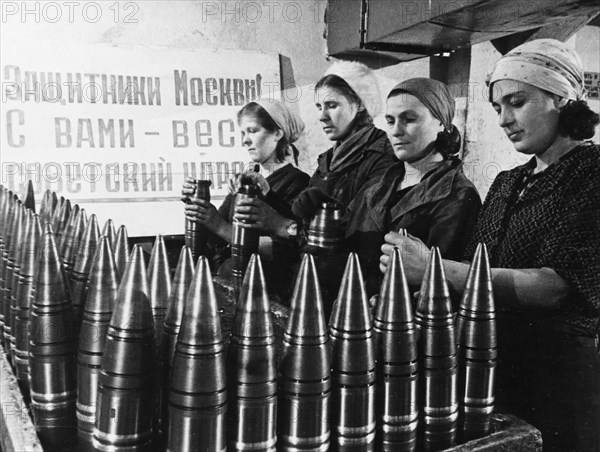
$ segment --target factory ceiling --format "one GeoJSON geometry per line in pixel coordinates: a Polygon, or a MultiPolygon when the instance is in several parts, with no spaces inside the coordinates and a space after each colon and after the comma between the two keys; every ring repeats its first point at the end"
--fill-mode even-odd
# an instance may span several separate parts
{"type": "Polygon", "coordinates": [[[599,0],[386,0],[329,0],[326,18],[327,24],[326,34],[329,54],[337,58],[359,60],[374,67],[381,67],[428,56],[447,53],[482,42],[491,41],[502,54],[528,39],[550,37],[565,40],[600,13],[599,0]]]}

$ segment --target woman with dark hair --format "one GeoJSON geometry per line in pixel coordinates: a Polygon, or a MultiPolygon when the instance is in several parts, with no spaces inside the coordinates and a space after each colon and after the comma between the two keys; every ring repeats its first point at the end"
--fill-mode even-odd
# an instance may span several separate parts
{"type": "MultiPolygon", "coordinates": [[[[395,157],[385,132],[376,128],[373,124],[373,117],[381,112],[381,98],[376,77],[367,66],[357,62],[337,61],[327,70],[326,75],[317,82],[315,89],[315,101],[323,131],[334,146],[318,156],[318,166],[309,183],[309,188],[299,195],[293,205],[293,212],[307,224],[324,201],[335,202],[343,210],[363,191],[380,180],[387,171],[390,178],[395,176],[401,178],[404,173],[403,165],[395,157]]],[[[304,249],[318,256],[316,260],[320,280],[325,312],[328,316],[338,291],[348,254],[348,248],[334,251],[324,251],[308,247],[304,249]]]]}
{"type": "MultiPolygon", "coordinates": [[[[497,309],[498,361],[496,388],[497,405],[531,423],[541,431],[545,451],[600,451],[600,356],[596,346],[600,314],[600,147],[584,140],[592,137],[600,118],[585,103],[582,63],[579,56],[562,42],[549,38],[526,43],[512,50],[498,61],[489,79],[489,98],[499,117],[499,123],[518,152],[533,156],[529,162],[509,171],[501,172],[491,186],[464,257],[471,260],[478,242],[486,243],[492,268],[492,282],[497,309]]],[[[394,247],[400,247],[409,282],[418,284],[424,273],[429,249],[422,242],[390,232],[382,249],[381,266],[384,271],[394,247]]],[[[444,259],[446,277],[455,290],[462,291],[468,270],[468,264],[444,259]]]]}
{"type": "Polygon", "coordinates": [[[397,158],[405,163],[406,173],[404,179],[398,179],[395,174],[386,173],[379,183],[369,188],[353,201],[348,210],[348,220],[347,235],[352,247],[357,251],[367,275],[367,290],[370,295],[378,292],[382,276],[379,270],[380,247],[384,242],[384,234],[403,228],[411,235],[420,239],[428,246],[438,246],[444,258],[457,259],[461,257],[480,209],[481,201],[476,189],[463,173],[461,160],[457,157],[461,146],[461,135],[452,123],[454,115],[454,101],[444,83],[428,78],[413,78],[400,83],[394,87],[388,96],[386,106],[387,133],[397,158]]]}
{"type": "Polygon", "coordinates": [[[381,112],[381,98],[376,77],[367,66],[357,62],[339,61],[333,64],[315,86],[315,103],[319,113],[319,120],[328,139],[333,142],[333,147],[318,156],[318,166],[309,183],[309,188],[300,195],[294,204],[294,210],[300,218],[311,218],[323,199],[335,198],[345,209],[361,190],[378,181],[388,170],[399,177],[403,175],[403,165],[396,160],[385,133],[374,126],[372,118],[381,112]]]}
{"type": "Polygon", "coordinates": [[[260,167],[260,172],[249,171],[234,179],[233,186],[241,177],[250,178],[261,187],[264,199],[242,200],[234,213],[235,186],[231,187],[231,191],[218,210],[210,202],[190,197],[194,189],[193,180],[187,180],[183,187],[182,193],[187,218],[202,225],[214,234],[215,238],[212,243],[215,252],[213,262],[219,276],[230,278],[230,244],[232,236],[232,222],[234,217],[252,223],[245,226],[259,230],[262,236],[259,249],[269,289],[279,294],[285,304],[288,293],[289,282],[293,277],[293,268],[299,257],[297,244],[288,234],[288,226],[297,223],[289,205],[308,184],[309,176],[292,164],[292,158],[297,163],[298,150],[292,145],[304,131],[304,122],[280,101],[266,99],[249,103],[239,111],[237,117],[242,137],[242,144],[248,151],[250,159],[260,167]],[[269,175],[262,177],[263,172],[269,175]]]}

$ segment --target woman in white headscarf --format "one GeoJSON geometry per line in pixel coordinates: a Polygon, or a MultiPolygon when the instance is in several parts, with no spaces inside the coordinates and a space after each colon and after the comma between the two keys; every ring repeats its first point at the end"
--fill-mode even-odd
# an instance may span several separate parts
{"type": "Polygon", "coordinates": [[[215,249],[214,264],[218,274],[226,278],[230,276],[230,245],[232,234],[232,223],[234,216],[240,220],[245,220],[246,226],[259,230],[262,235],[273,239],[263,247],[263,264],[269,288],[286,298],[290,281],[293,277],[293,268],[299,256],[295,239],[289,236],[287,228],[297,223],[289,205],[308,184],[309,176],[297,168],[292,162],[297,163],[297,149],[293,146],[304,130],[304,122],[284,104],[274,99],[262,99],[247,104],[238,113],[238,123],[241,130],[242,144],[247,150],[251,161],[259,165],[260,172],[249,171],[237,177],[249,178],[262,187],[263,199],[241,200],[234,213],[235,186],[218,210],[210,202],[190,197],[194,189],[193,181],[189,180],[184,184],[182,192],[186,215],[188,219],[204,226],[216,236],[213,242],[215,249]]]}
{"type": "MultiPolygon", "coordinates": [[[[372,119],[381,113],[382,101],[377,78],[371,69],[361,63],[348,61],[336,61],[327,69],[326,73],[315,85],[315,104],[321,126],[332,147],[318,156],[317,167],[310,180],[309,187],[300,194],[293,205],[293,212],[307,224],[324,201],[333,202],[345,210],[351,202],[369,187],[380,181],[383,175],[387,173],[392,177],[403,178],[405,166],[397,160],[385,132],[375,127],[372,119]]],[[[306,246],[305,250],[319,256],[316,260],[326,316],[328,316],[338,292],[348,254],[348,249],[326,252],[306,246]]]]}
{"type": "MultiPolygon", "coordinates": [[[[489,99],[499,116],[499,123],[517,151],[532,157],[525,165],[500,173],[490,188],[465,257],[470,260],[478,243],[483,242],[488,248],[492,270],[492,281],[498,313],[498,354],[497,402],[499,406],[525,419],[542,431],[544,451],[600,451],[600,356],[597,349],[600,303],[600,147],[586,140],[593,137],[599,118],[585,103],[582,65],[578,55],[560,41],[545,39],[526,43],[514,49],[498,61],[489,79],[489,99]]],[[[385,269],[394,245],[405,251],[409,244],[413,252],[402,252],[409,280],[416,284],[423,276],[428,249],[420,242],[391,233],[386,236],[387,244],[382,247],[381,268],[385,269]]],[[[446,275],[453,289],[462,290],[469,265],[444,259],[446,275]]]]}

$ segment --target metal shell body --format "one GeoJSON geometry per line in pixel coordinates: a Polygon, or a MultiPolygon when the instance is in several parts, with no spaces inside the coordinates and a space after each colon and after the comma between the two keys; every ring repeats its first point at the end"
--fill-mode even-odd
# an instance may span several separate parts
{"type": "Polygon", "coordinates": [[[484,243],[479,243],[468,274],[456,321],[457,347],[459,362],[459,391],[462,404],[461,420],[463,440],[470,440],[487,435],[490,431],[492,414],[494,410],[495,396],[494,387],[497,362],[497,339],[495,305],[493,294],[491,274],[487,250],[484,243]]]}
{"type": "Polygon", "coordinates": [[[12,281],[10,288],[10,292],[5,300],[7,310],[4,314],[8,316],[5,320],[8,327],[6,331],[7,334],[5,338],[8,357],[10,362],[15,366],[16,345],[15,326],[17,314],[17,303],[16,296],[19,284],[21,280],[21,263],[23,254],[25,247],[25,241],[27,229],[31,221],[31,217],[23,205],[21,205],[21,217],[18,230],[16,232],[14,241],[15,245],[13,250],[14,256],[14,263],[12,281]]]}
{"type": "MultiPolygon", "coordinates": [[[[71,226],[66,229],[61,245],[61,254],[63,257],[63,263],[67,276],[71,279],[73,267],[77,256],[78,249],[88,225],[88,219],[85,209],[79,209],[73,218],[71,226]]],[[[76,211],[78,209],[74,209],[72,213],[76,211]]]]}
{"type": "Polygon", "coordinates": [[[93,261],[100,237],[100,233],[96,216],[92,214],[83,235],[78,247],[74,266],[71,275],[71,288],[73,296],[73,305],[78,323],[80,323],[84,304],[86,299],[89,282],[89,276],[93,261]]]}
{"type": "Polygon", "coordinates": [[[4,322],[3,333],[3,344],[7,351],[7,359],[12,363],[11,351],[12,339],[11,310],[11,301],[13,294],[13,286],[17,256],[17,252],[21,245],[20,240],[21,232],[23,228],[23,209],[21,201],[17,200],[14,204],[13,215],[7,242],[7,250],[3,276],[4,286],[3,294],[0,294],[0,300],[2,303],[2,318],[4,322]]]}
{"type": "MultiPolygon", "coordinates": [[[[208,231],[205,227],[194,222],[186,219],[185,224],[185,244],[191,251],[194,263],[200,255],[206,255],[206,248],[208,235],[208,231]]],[[[195,181],[195,191],[192,197],[210,202],[210,191],[211,181],[199,179],[195,181]]]]}
{"type": "Polygon", "coordinates": [[[332,378],[333,382],[331,422],[336,430],[335,444],[338,448],[359,447],[373,448],[374,444],[376,422],[375,417],[375,345],[372,333],[372,321],[359,261],[356,253],[351,253],[348,259],[338,296],[334,305],[329,325],[332,355],[332,378]]]}
{"type": "Polygon", "coordinates": [[[118,272],[121,277],[124,273],[130,253],[129,242],[127,230],[125,226],[121,225],[118,230],[113,249],[115,256],[115,260],[118,272]]]}
{"type": "Polygon", "coordinates": [[[24,241],[20,264],[20,277],[17,285],[15,297],[16,311],[13,325],[15,340],[15,354],[14,358],[15,372],[23,393],[29,394],[29,334],[30,314],[34,285],[34,277],[36,261],[36,255],[37,249],[41,240],[41,226],[39,220],[39,216],[35,214],[31,214],[31,218],[28,224],[24,241]]]}
{"type": "Polygon", "coordinates": [[[194,274],[194,265],[191,251],[188,247],[184,245],[181,250],[180,256],[168,302],[168,308],[165,320],[164,328],[159,346],[158,361],[159,372],[158,376],[159,384],[159,428],[161,436],[165,436],[168,426],[168,396],[170,385],[170,373],[172,366],[178,336],[183,318],[187,296],[194,274]]]}
{"type": "Polygon", "coordinates": [[[6,257],[5,252],[6,247],[5,244],[6,226],[9,221],[8,215],[9,199],[8,191],[3,186],[0,192],[0,342],[4,347],[4,341],[3,337],[4,325],[3,299],[4,293],[4,270],[6,257]]]}
{"type": "Polygon", "coordinates": [[[377,369],[378,382],[377,389],[377,408],[378,430],[377,434],[378,450],[387,451],[415,451],[417,446],[418,406],[417,395],[418,366],[417,339],[410,292],[399,250],[394,248],[382,285],[374,317],[374,332],[376,343],[377,369]]]}
{"type": "Polygon", "coordinates": [[[12,234],[14,215],[16,200],[12,192],[9,191],[6,196],[3,207],[2,230],[3,239],[2,244],[2,253],[0,257],[0,344],[5,345],[4,339],[5,317],[5,301],[6,275],[6,270],[12,234]]]}
{"type": "MultiPolygon", "coordinates": [[[[231,257],[231,267],[234,289],[234,293],[236,300],[239,295],[243,281],[246,269],[250,260],[251,255],[258,251],[259,233],[255,230],[244,228],[241,222],[234,220],[232,226],[231,257]]],[[[261,192],[257,185],[242,185],[237,193],[235,203],[244,198],[258,198],[261,192]]]]}
{"type": "Polygon", "coordinates": [[[159,234],[155,240],[148,268],[149,288],[149,297],[153,315],[155,330],[155,337],[157,341],[161,339],[168,304],[168,300],[171,290],[172,282],[167,253],[163,237],[159,234]]]}
{"type": "Polygon", "coordinates": [[[193,281],[188,294],[182,325],[178,338],[174,360],[169,400],[169,414],[168,451],[214,451],[223,452],[227,449],[225,432],[226,427],[227,400],[224,344],[222,336],[217,300],[207,259],[202,255],[198,260],[193,281]]]}
{"type": "Polygon", "coordinates": [[[257,254],[253,254],[247,268],[235,316],[228,352],[229,383],[228,387],[230,420],[228,430],[228,439],[231,448],[240,451],[275,451],[277,407],[277,373],[275,359],[275,339],[265,281],[260,258],[257,254]]]}
{"type": "Polygon", "coordinates": [[[448,286],[446,282],[440,250],[433,246],[419,293],[415,315],[418,328],[420,333],[419,344],[420,368],[420,404],[423,412],[422,421],[423,449],[427,451],[439,450],[453,446],[456,442],[457,432],[458,408],[457,385],[458,363],[456,350],[453,314],[448,286]]]}
{"type": "Polygon", "coordinates": [[[291,310],[283,340],[283,352],[280,365],[281,381],[281,388],[280,392],[282,403],[280,408],[279,435],[283,450],[294,452],[304,451],[325,452],[330,448],[330,427],[329,423],[331,391],[331,356],[321,294],[314,259],[311,255],[305,253],[297,276],[291,302],[291,310]]]}
{"type": "Polygon", "coordinates": [[[75,355],[76,341],[72,304],[69,288],[50,225],[47,222],[37,256],[35,274],[35,286],[30,318],[31,323],[29,356],[30,378],[31,408],[36,429],[45,448],[59,451],[75,440],[75,410],[76,394],[75,355]]]}
{"type": "Polygon", "coordinates": [[[117,274],[113,256],[108,237],[101,237],[90,272],[90,283],[84,307],[79,338],[79,346],[77,358],[78,391],[77,396],[77,420],[80,448],[87,446],[88,450],[92,448],[92,436],[95,422],[97,399],[97,390],[101,368],[101,363],[110,322],[117,295],[119,278],[117,274]]]}
{"type": "Polygon", "coordinates": [[[332,250],[340,249],[344,243],[344,234],[345,230],[342,222],[343,210],[338,208],[332,203],[323,203],[320,209],[319,208],[310,223],[307,236],[307,244],[315,247],[332,250]]]}
{"type": "Polygon", "coordinates": [[[155,395],[155,354],[154,329],[148,294],[147,276],[141,246],[135,245],[124,275],[119,285],[117,297],[107,336],[102,358],[97,397],[96,417],[93,435],[93,446],[96,450],[105,452],[150,450],[152,442],[152,430],[155,395]]]}

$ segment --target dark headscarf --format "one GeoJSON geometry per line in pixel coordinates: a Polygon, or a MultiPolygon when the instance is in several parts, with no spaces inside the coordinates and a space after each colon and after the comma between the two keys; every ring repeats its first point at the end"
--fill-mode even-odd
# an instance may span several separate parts
{"type": "Polygon", "coordinates": [[[454,117],[455,103],[446,85],[436,80],[428,78],[412,78],[397,84],[390,92],[388,99],[402,92],[407,93],[415,97],[429,109],[433,116],[441,122],[447,131],[451,131],[453,127],[452,122],[454,117]]]}

